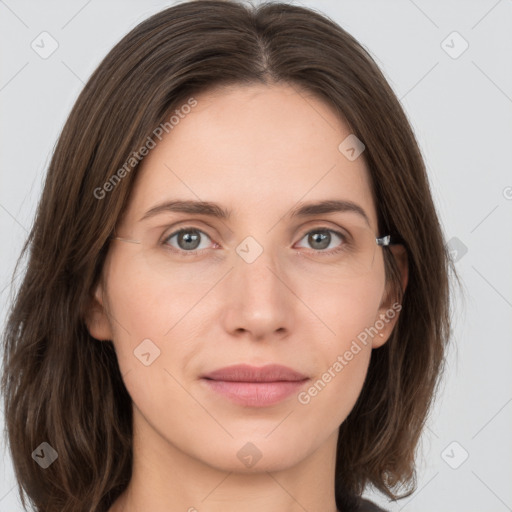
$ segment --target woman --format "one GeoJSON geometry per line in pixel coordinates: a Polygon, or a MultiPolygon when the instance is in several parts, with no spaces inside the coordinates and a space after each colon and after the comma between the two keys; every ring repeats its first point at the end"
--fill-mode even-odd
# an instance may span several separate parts
{"type": "Polygon", "coordinates": [[[378,510],[360,496],[369,483],[394,500],[404,485],[414,490],[414,452],[442,370],[449,333],[449,260],[418,145],[399,102],[369,54],[349,34],[325,16],[305,8],[279,3],[251,7],[233,1],[197,0],[170,7],[141,23],[118,43],[95,71],[75,104],[55,149],[34,224],[23,251],[30,249],[27,271],[5,328],[3,389],[8,440],[19,486],[38,511],[213,511],[378,510]]]}

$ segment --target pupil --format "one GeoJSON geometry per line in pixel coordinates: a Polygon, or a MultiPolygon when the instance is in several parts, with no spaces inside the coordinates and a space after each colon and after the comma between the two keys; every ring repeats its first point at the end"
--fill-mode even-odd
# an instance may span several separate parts
{"type": "Polygon", "coordinates": [[[313,245],[319,241],[320,241],[320,247],[316,247],[314,248],[320,249],[324,249],[329,246],[330,240],[330,234],[327,232],[316,232],[315,234],[311,235],[310,236],[310,242],[312,241],[313,245]]]}
{"type": "Polygon", "coordinates": [[[178,238],[179,243],[184,240],[186,246],[181,248],[189,249],[193,249],[197,248],[198,244],[199,236],[197,232],[198,231],[185,231],[180,234],[178,238]],[[187,245],[191,243],[192,243],[193,246],[187,245]],[[192,233],[196,233],[192,235],[189,234],[192,233]]]}

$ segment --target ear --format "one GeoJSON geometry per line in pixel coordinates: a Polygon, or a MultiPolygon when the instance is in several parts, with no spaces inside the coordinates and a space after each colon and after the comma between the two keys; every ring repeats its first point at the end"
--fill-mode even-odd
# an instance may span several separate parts
{"type": "Polygon", "coordinates": [[[112,329],[105,306],[103,298],[103,286],[100,280],[95,289],[93,298],[92,296],[84,318],[88,331],[92,337],[98,340],[112,340],[112,329]]]}
{"type": "MultiPolygon", "coordinates": [[[[384,296],[378,311],[378,315],[376,319],[376,328],[378,328],[378,334],[373,337],[372,348],[377,348],[385,344],[389,338],[398,319],[402,306],[399,301],[399,291],[394,283],[389,280],[386,285],[384,296]]],[[[400,244],[388,246],[394,257],[398,267],[403,291],[405,292],[408,282],[408,261],[406,248],[400,244]]]]}

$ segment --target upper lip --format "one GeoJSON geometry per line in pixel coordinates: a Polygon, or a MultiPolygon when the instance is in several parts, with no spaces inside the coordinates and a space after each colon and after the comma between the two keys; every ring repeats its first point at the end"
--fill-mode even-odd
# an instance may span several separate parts
{"type": "Polygon", "coordinates": [[[289,381],[301,381],[307,379],[308,377],[292,369],[285,366],[275,364],[271,364],[261,367],[257,367],[245,364],[235,365],[218,369],[201,377],[212,380],[240,382],[266,382],[289,381]]]}

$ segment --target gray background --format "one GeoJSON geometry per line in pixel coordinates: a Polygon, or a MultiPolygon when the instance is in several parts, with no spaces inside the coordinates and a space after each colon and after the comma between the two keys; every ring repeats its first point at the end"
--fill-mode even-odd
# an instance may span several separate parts
{"type": "MultiPolygon", "coordinates": [[[[467,298],[454,297],[454,342],[441,392],[422,439],[418,459],[418,489],[412,496],[391,505],[384,497],[368,492],[369,496],[391,511],[476,511],[497,512],[512,510],[512,376],[510,371],[512,359],[512,167],[512,0],[453,1],[437,2],[423,0],[365,1],[307,0],[293,3],[313,7],[327,14],[358,39],[375,58],[402,103],[417,136],[427,164],[432,189],[445,232],[465,285],[467,298]]],[[[62,126],[80,90],[102,58],[120,38],[146,17],[172,4],[168,1],[58,0],[48,1],[0,0],[0,33],[2,53],[0,68],[1,141],[0,166],[0,223],[2,232],[0,277],[1,327],[5,323],[6,309],[12,293],[9,285],[14,263],[32,221],[49,160],[62,126]],[[45,30],[59,43],[55,52],[44,60],[31,46],[45,30]]],[[[2,438],[0,481],[0,511],[22,511],[16,492],[11,462],[2,438]]]]}

